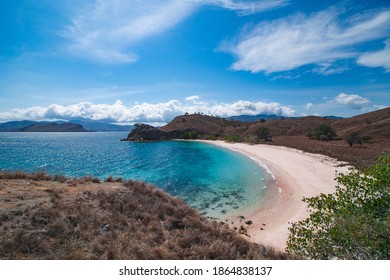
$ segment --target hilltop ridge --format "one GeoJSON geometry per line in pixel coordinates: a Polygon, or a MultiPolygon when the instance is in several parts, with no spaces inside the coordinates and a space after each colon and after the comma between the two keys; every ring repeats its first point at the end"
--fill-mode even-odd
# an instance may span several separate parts
{"type": "Polygon", "coordinates": [[[341,118],[310,116],[304,117],[266,120],[260,120],[253,122],[245,122],[201,114],[189,114],[178,116],[166,125],[160,128],[138,124],[129,134],[126,140],[131,141],[165,140],[176,139],[193,139],[226,140],[232,142],[246,142],[251,143],[250,137],[259,130],[267,131],[271,136],[267,144],[285,146],[299,149],[308,152],[324,154],[355,165],[365,165],[373,163],[380,154],[390,152],[390,107],[349,118],[341,118]],[[308,139],[307,135],[311,130],[320,125],[326,125],[332,127],[338,135],[333,141],[320,141],[308,139]],[[367,142],[363,144],[350,147],[344,139],[353,133],[364,136],[367,142]]]}

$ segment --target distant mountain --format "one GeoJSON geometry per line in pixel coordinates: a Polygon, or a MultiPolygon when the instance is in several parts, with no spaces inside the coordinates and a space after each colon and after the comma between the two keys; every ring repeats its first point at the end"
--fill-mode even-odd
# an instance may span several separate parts
{"type": "Polygon", "coordinates": [[[73,123],[67,123],[45,122],[23,121],[14,121],[0,124],[0,132],[84,132],[88,131],[82,125],[73,123]]]}
{"type": "Polygon", "coordinates": [[[343,119],[343,117],[333,116],[325,116],[322,118],[329,119],[343,119]]]}
{"type": "Polygon", "coordinates": [[[69,121],[72,123],[76,123],[81,125],[86,129],[90,131],[97,132],[119,132],[124,131],[128,132],[134,127],[131,125],[117,125],[109,123],[95,121],[87,120],[73,120],[69,121]]]}
{"type": "Polygon", "coordinates": [[[13,121],[4,123],[0,123],[0,132],[74,132],[82,132],[86,131],[97,132],[119,132],[124,131],[129,132],[134,126],[128,125],[117,125],[108,123],[86,120],[72,120],[69,122],[60,121],[56,122],[46,122],[48,121],[38,122],[25,120],[23,121],[13,121]]]}
{"type": "Polygon", "coordinates": [[[87,132],[87,131],[83,126],[79,124],[69,123],[64,123],[60,124],[56,123],[39,123],[37,124],[33,124],[29,126],[25,127],[20,130],[23,132],[87,132]]]}
{"type": "Polygon", "coordinates": [[[20,131],[25,127],[29,126],[33,124],[35,124],[38,122],[23,120],[25,121],[12,121],[4,123],[0,123],[0,132],[16,132],[20,131]]]}

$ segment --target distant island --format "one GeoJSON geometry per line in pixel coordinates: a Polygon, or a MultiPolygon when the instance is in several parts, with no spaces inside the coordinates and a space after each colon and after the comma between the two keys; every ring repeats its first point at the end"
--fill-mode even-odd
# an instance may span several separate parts
{"type": "Polygon", "coordinates": [[[20,122],[11,122],[0,124],[0,132],[88,132],[81,124],[69,123],[44,122],[22,121],[20,122]]]}
{"type": "Polygon", "coordinates": [[[45,121],[39,122],[33,121],[26,120],[22,121],[13,121],[2,123],[0,123],[0,132],[112,132],[129,131],[134,126],[128,125],[119,125],[108,123],[89,120],[72,120],[68,122],[53,122],[45,121]]]}

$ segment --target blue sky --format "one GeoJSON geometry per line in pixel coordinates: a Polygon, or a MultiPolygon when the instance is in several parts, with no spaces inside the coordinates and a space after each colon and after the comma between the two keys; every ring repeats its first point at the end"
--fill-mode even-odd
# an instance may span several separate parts
{"type": "Polygon", "coordinates": [[[180,114],[198,112],[222,116],[246,114],[275,114],[288,116],[333,115],[348,117],[386,107],[390,105],[390,1],[321,1],[277,0],[250,1],[222,0],[114,0],[107,1],[47,0],[4,0],[0,4],[0,121],[19,120],[66,120],[80,118],[118,122],[165,122],[180,114]]]}

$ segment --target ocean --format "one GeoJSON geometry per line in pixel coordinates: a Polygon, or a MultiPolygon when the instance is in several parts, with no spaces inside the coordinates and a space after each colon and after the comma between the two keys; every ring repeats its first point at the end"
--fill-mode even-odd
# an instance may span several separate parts
{"type": "Polygon", "coordinates": [[[127,142],[121,142],[120,139],[125,138],[128,133],[96,133],[0,133],[0,170],[15,171],[19,170],[27,172],[45,171],[50,174],[60,174],[72,177],[81,177],[87,175],[104,179],[110,176],[144,181],[155,185],[170,194],[181,198],[205,216],[221,219],[234,215],[245,209],[259,204],[263,197],[266,187],[264,172],[259,165],[250,159],[238,153],[209,144],[193,141],[168,141],[143,143],[127,142]]]}

